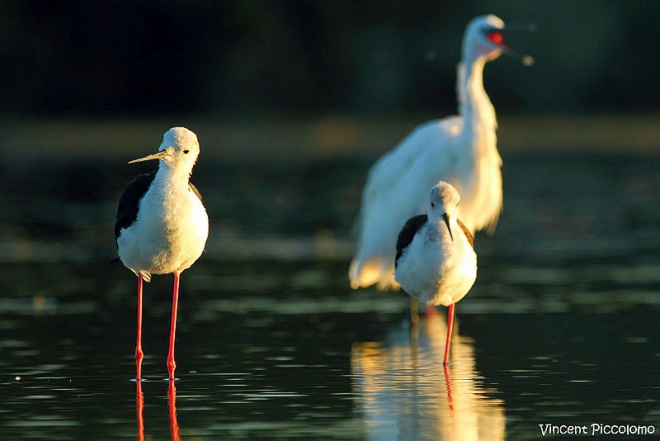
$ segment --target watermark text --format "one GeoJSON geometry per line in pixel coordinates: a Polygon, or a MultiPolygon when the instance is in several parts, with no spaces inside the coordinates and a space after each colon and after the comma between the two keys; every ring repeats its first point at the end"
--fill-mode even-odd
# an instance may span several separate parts
{"type": "Polygon", "coordinates": [[[580,425],[559,425],[547,423],[539,424],[542,437],[549,436],[557,436],[580,435],[590,436],[611,435],[624,435],[629,436],[640,435],[642,436],[655,434],[655,426],[651,425],[639,425],[623,424],[617,425],[596,423],[580,425]]]}

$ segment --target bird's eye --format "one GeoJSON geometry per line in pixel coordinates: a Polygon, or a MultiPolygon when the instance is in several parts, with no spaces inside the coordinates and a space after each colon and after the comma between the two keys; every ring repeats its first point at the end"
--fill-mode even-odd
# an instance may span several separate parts
{"type": "Polygon", "coordinates": [[[188,154],[189,152],[189,150],[183,150],[184,155],[185,154],[188,154]]]}
{"type": "Polygon", "coordinates": [[[435,203],[433,202],[431,202],[431,207],[434,208],[435,207],[435,203]]]}
{"type": "Polygon", "coordinates": [[[505,44],[504,43],[504,39],[502,33],[499,31],[488,31],[486,35],[489,40],[493,43],[499,45],[505,44]]]}

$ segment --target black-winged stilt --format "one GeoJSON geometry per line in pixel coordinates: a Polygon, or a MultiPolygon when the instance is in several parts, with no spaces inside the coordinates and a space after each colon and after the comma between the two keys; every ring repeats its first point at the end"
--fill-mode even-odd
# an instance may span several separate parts
{"type": "Polygon", "coordinates": [[[174,284],[169,349],[167,363],[170,381],[174,379],[175,364],[174,353],[180,274],[191,266],[202,255],[208,235],[209,226],[207,214],[199,193],[190,181],[190,175],[200,152],[198,139],[192,131],[182,127],[174,127],[165,133],[158,152],[128,163],[159,159],[158,171],[140,175],[129,183],[120,199],[115,226],[115,234],[120,262],[138,276],[138,295],[136,359],[137,381],[141,380],[141,366],[143,355],[141,344],[142,310],[142,280],[150,281],[152,274],[174,274],[174,284]]]}
{"type": "MultiPolygon", "coordinates": [[[[511,30],[536,30],[534,25],[505,25],[501,19],[493,15],[475,17],[467,26],[463,41],[461,62],[458,67],[457,88],[459,103],[459,115],[433,121],[420,125],[394,149],[379,159],[370,170],[363,192],[360,212],[358,216],[359,234],[356,252],[349,269],[350,284],[353,289],[375,285],[380,289],[399,288],[394,276],[395,256],[394,250],[399,230],[408,218],[425,212],[427,201],[427,190],[441,180],[451,183],[461,195],[463,220],[471,233],[483,229],[494,230],[502,208],[502,191],[501,160],[496,143],[497,122],[494,108],[484,89],[483,73],[486,63],[496,59],[503,53],[518,55],[504,43],[503,34],[511,30]]],[[[527,54],[523,59],[523,64],[530,65],[533,61],[527,54]]]]}
{"type": "Polygon", "coordinates": [[[465,296],[474,284],[477,274],[477,257],[474,249],[473,238],[469,230],[458,218],[458,207],[460,196],[454,187],[442,181],[431,189],[428,201],[428,215],[418,215],[408,220],[398,235],[395,265],[395,277],[405,292],[428,304],[448,306],[446,343],[443,363],[447,364],[449,360],[450,343],[453,325],[455,304],[465,296]]]}

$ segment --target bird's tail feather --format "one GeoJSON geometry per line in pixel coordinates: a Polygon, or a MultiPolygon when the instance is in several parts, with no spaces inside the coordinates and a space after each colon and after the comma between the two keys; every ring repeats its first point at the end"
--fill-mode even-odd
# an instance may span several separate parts
{"type": "Polygon", "coordinates": [[[355,258],[351,263],[349,270],[349,277],[352,290],[353,289],[365,288],[376,284],[377,289],[382,291],[389,290],[397,290],[401,288],[394,278],[394,266],[385,264],[380,257],[373,257],[364,261],[355,258]]]}

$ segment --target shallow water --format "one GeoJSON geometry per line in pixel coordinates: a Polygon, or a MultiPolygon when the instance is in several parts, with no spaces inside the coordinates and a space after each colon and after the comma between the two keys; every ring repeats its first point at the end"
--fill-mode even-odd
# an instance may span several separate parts
{"type": "Polygon", "coordinates": [[[442,369],[446,311],[424,317],[416,330],[408,324],[406,294],[349,290],[346,279],[351,224],[367,164],[334,161],[288,168],[275,166],[200,164],[198,183],[211,213],[213,234],[205,257],[182,277],[177,344],[177,380],[174,387],[165,380],[172,277],[159,277],[145,287],[143,408],[137,398],[134,379],[135,278],[120,265],[107,263],[114,256],[111,230],[116,196],[127,177],[110,167],[100,197],[63,179],[72,173],[92,182],[97,165],[30,164],[22,170],[5,168],[0,199],[7,208],[0,216],[2,247],[0,289],[0,431],[3,439],[136,439],[142,433],[146,439],[208,439],[485,440],[542,438],[539,424],[570,425],[616,424],[660,427],[660,345],[657,325],[660,314],[660,158],[560,155],[526,155],[505,159],[506,209],[494,236],[478,235],[479,275],[476,286],[458,306],[450,368],[442,369]],[[36,168],[43,178],[16,197],[16,192],[36,168]]]}

